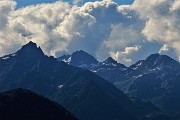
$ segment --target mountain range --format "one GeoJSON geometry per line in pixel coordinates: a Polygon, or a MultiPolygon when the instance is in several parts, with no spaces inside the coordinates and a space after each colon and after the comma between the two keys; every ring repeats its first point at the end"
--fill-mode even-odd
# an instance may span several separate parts
{"type": "MultiPolygon", "coordinates": [[[[169,117],[163,113],[156,107],[149,102],[144,101],[137,98],[130,98],[119,89],[117,88],[111,83],[94,73],[86,69],[68,64],[64,62],[60,61],[53,57],[49,57],[44,54],[40,47],[38,47],[34,42],[29,42],[16,52],[12,54],[6,55],[0,58],[0,92],[20,88],[26,89],[36,93],[43,96],[56,102],[64,107],[81,120],[121,120],[119,119],[128,120],[156,120],[155,118],[162,117],[162,116],[169,120],[169,117]]],[[[90,63],[93,61],[92,67],[100,62],[90,57],[86,62],[90,63]]],[[[113,63],[113,66],[116,67],[116,65],[126,67],[121,64],[117,63],[113,63]]],[[[72,62],[73,64],[80,65],[79,59],[78,61],[72,62]]],[[[105,63],[105,66],[109,65],[109,62],[105,63]]],[[[72,57],[69,61],[73,60],[72,57]]]]}
{"type": "Polygon", "coordinates": [[[68,64],[71,65],[83,68],[83,69],[87,69],[95,73],[108,81],[112,83],[118,88],[131,97],[137,97],[142,99],[143,100],[147,101],[151,101],[152,103],[165,111],[170,112],[180,112],[180,102],[179,104],[180,98],[180,63],[166,55],[154,54],[151,55],[144,60],[140,60],[134,64],[128,67],[120,63],[119,63],[112,58],[110,57],[105,60],[106,61],[101,62],[97,61],[94,57],[87,53],[81,50],[82,51],[77,51],[73,53],[71,54],[73,55],[65,55],[56,59],[58,59],[58,61],[63,61],[68,64]]]}

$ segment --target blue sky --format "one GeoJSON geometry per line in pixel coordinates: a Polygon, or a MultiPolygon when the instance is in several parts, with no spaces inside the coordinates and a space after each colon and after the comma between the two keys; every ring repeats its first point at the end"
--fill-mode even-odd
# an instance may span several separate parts
{"type": "MultiPolygon", "coordinates": [[[[16,0],[18,5],[17,4],[18,9],[20,7],[29,6],[27,5],[32,5],[40,3],[49,3],[57,1],[58,0],[16,0]]],[[[130,4],[134,1],[132,0],[113,0],[116,2],[120,4],[130,4]]],[[[84,2],[91,1],[96,1],[94,0],[84,0],[84,2]]],[[[72,1],[73,0],[66,0],[68,1],[72,1]]],[[[67,1],[65,0],[63,0],[65,1],[67,1]]]]}

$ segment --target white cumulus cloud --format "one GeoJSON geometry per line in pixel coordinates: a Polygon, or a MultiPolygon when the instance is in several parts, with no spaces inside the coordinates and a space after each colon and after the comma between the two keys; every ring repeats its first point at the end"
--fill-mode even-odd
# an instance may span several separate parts
{"type": "MultiPolygon", "coordinates": [[[[83,6],[60,1],[49,4],[40,4],[32,6],[28,6],[24,8],[16,9],[16,2],[9,0],[0,0],[0,56],[13,52],[29,41],[36,42],[43,50],[48,55],[58,56],[66,53],[70,53],[74,51],[82,49],[97,57],[99,59],[104,59],[110,55],[120,62],[129,65],[133,63],[139,59],[143,59],[153,52],[166,52],[172,57],[175,53],[177,58],[180,57],[180,34],[180,25],[179,21],[180,17],[180,4],[179,0],[135,0],[132,5],[120,5],[110,0],[97,1],[93,2],[88,2],[82,5],[83,6]],[[173,48],[172,52],[168,51],[173,48]]],[[[75,0],[77,3],[82,0],[75,0]]]]}
{"type": "Polygon", "coordinates": [[[135,52],[138,52],[141,48],[142,47],[137,45],[132,47],[127,47],[123,50],[125,51],[120,52],[122,51],[117,51],[116,53],[110,52],[111,55],[114,59],[123,63],[126,63],[126,65],[131,65],[132,63],[131,55],[135,52]]]}

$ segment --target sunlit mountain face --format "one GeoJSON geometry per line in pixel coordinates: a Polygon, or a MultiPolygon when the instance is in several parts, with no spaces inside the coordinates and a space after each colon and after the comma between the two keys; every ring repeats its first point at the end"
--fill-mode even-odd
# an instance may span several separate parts
{"type": "MultiPolygon", "coordinates": [[[[58,1],[59,0],[16,0],[17,4],[17,8],[25,7],[26,6],[38,4],[43,3],[50,3],[58,1]]],[[[114,0],[114,2],[116,2],[120,4],[129,4],[133,3],[134,0],[114,0]]],[[[91,1],[93,2],[96,0],[85,0],[81,1],[79,0],[81,4],[82,3],[89,2],[91,1]]],[[[63,1],[73,3],[73,0],[65,0],[63,1]]]]}

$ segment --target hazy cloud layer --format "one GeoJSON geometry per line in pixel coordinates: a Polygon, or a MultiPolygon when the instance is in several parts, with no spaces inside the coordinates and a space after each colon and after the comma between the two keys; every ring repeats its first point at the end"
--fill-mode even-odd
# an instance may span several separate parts
{"type": "MultiPolygon", "coordinates": [[[[120,5],[110,0],[92,2],[88,2],[81,6],[74,5],[64,2],[57,2],[50,4],[41,4],[34,6],[30,6],[16,10],[16,4],[14,1],[6,0],[0,0],[0,56],[10,53],[20,48],[24,44],[31,40],[37,43],[43,50],[48,55],[58,56],[65,53],[70,53],[74,51],[82,49],[97,57],[97,58],[101,60],[111,55],[115,59],[127,65],[131,64],[139,59],[143,59],[152,53],[157,52],[170,55],[174,57],[175,54],[177,58],[180,57],[180,33],[180,23],[179,25],[180,17],[180,4],[179,0],[137,0],[131,5],[120,5]]],[[[75,4],[82,0],[74,0],[75,4]]]]}

